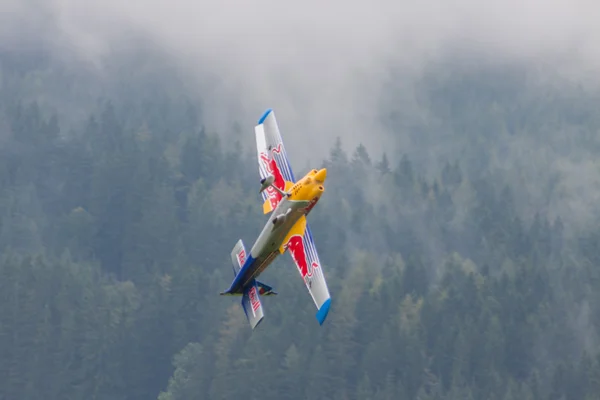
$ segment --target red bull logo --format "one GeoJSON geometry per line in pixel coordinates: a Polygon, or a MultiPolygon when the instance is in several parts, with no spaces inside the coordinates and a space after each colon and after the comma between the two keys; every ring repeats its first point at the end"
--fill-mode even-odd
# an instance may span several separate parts
{"type": "Polygon", "coordinates": [[[303,279],[306,279],[307,276],[310,277],[313,275],[314,270],[320,266],[315,262],[313,262],[309,265],[304,246],[304,240],[303,236],[299,235],[295,235],[290,238],[287,245],[287,248],[290,252],[294,260],[303,279]]]}
{"type": "MultiPolygon", "coordinates": [[[[273,185],[282,190],[286,189],[285,188],[285,180],[277,163],[274,157],[269,159],[268,155],[261,151],[260,157],[266,170],[269,174],[273,175],[274,179],[273,185]]],[[[282,197],[280,193],[276,191],[273,187],[269,186],[266,190],[268,196],[271,204],[272,209],[275,209],[282,197]]],[[[272,149],[273,152],[280,153],[281,151],[281,143],[276,148],[272,149]]]]}
{"type": "Polygon", "coordinates": [[[237,255],[238,262],[241,268],[245,263],[246,259],[245,249],[241,249],[239,253],[237,255]]]}
{"type": "Polygon", "coordinates": [[[250,290],[249,293],[249,297],[253,311],[253,315],[257,311],[260,306],[260,303],[258,299],[256,288],[254,285],[250,290]]]}

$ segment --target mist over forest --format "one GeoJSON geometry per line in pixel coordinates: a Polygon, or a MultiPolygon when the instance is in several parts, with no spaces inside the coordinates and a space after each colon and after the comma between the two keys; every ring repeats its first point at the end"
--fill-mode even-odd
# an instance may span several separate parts
{"type": "Polygon", "coordinates": [[[415,5],[382,1],[378,8],[334,2],[321,7],[315,2],[285,6],[275,2],[140,2],[4,1],[0,22],[0,399],[62,399],[159,400],[255,398],[276,399],[417,399],[421,400],[488,399],[600,399],[600,113],[599,60],[597,6],[583,2],[494,1],[485,6],[470,0],[415,5]],[[323,327],[316,322],[314,306],[288,253],[280,256],[260,278],[280,294],[263,299],[266,319],[252,332],[237,298],[218,296],[232,281],[230,252],[240,237],[249,249],[264,225],[253,127],[266,108],[273,108],[296,176],[327,166],[326,192],[308,218],[332,297],[332,308],[323,327]]]}

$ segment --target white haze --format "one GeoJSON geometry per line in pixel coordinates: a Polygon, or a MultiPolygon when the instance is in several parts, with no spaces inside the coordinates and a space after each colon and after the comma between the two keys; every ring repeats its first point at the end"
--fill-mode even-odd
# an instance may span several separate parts
{"type": "MultiPolygon", "coordinates": [[[[45,23],[44,14],[59,22],[57,32],[47,38],[66,51],[80,55],[101,71],[110,60],[111,47],[126,39],[129,34],[142,32],[162,46],[190,79],[189,85],[204,96],[204,121],[211,131],[227,132],[241,125],[250,137],[256,120],[267,107],[275,109],[293,165],[305,169],[308,158],[316,162],[324,156],[337,136],[341,136],[349,150],[362,141],[373,156],[384,150],[393,151],[395,145],[385,141],[390,136],[380,119],[381,109],[387,106],[381,99],[391,73],[401,71],[398,86],[404,88],[396,100],[412,118],[426,120],[428,116],[413,92],[413,82],[430,62],[443,62],[448,53],[457,50],[474,52],[489,63],[526,62],[585,84],[596,84],[600,65],[600,3],[596,0],[457,0],[315,1],[289,2],[277,0],[47,0],[2,1],[3,11],[0,15],[0,42],[11,43],[19,29],[45,23]],[[46,14],[38,12],[35,4],[50,8],[46,14]]],[[[524,208],[532,212],[545,202],[574,226],[578,222],[595,222],[589,217],[597,214],[600,195],[600,176],[597,163],[587,160],[562,160],[551,166],[561,172],[563,197],[548,201],[538,199],[524,208]]],[[[573,314],[578,316],[575,328],[587,342],[596,343],[595,331],[588,329],[587,310],[583,309],[573,314]]],[[[542,185],[536,179],[550,164],[530,168],[528,185],[542,185]]],[[[419,231],[434,253],[437,247],[426,232],[419,231]]],[[[541,144],[523,140],[523,145],[536,152],[541,144]]],[[[394,142],[409,143],[401,132],[396,134],[394,142]]],[[[247,145],[254,145],[249,137],[247,145]]]]}
{"type": "MultiPolygon", "coordinates": [[[[203,95],[203,121],[211,131],[230,133],[238,125],[248,137],[244,144],[252,147],[252,127],[265,108],[274,107],[293,165],[300,169],[307,168],[323,158],[337,136],[341,136],[348,151],[362,141],[374,159],[385,149],[393,164],[398,161],[392,154],[398,146],[410,154],[409,119],[425,124],[436,119],[419,102],[413,86],[423,69],[431,63],[443,63],[447,56],[458,50],[476,55],[490,64],[502,65],[516,61],[541,66],[543,70],[590,85],[596,84],[600,60],[600,4],[590,0],[495,0],[491,1],[459,0],[410,2],[405,0],[360,2],[318,1],[291,2],[268,0],[245,1],[233,0],[132,0],[125,2],[114,0],[2,0],[3,11],[0,15],[0,44],[23,43],[22,31],[44,32],[43,41],[71,55],[76,54],[100,71],[111,63],[110,52],[136,34],[149,37],[162,47],[189,80],[187,87],[203,95]],[[407,127],[394,132],[393,144],[380,116],[388,107],[402,110],[407,127]],[[392,72],[396,74],[394,104],[382,100],[392,72]]],[[[561,160],[552,165],[563,177],[562,190],[572,195],[549,202],[554,212],[573,222],[589,221],[600,193],[600,174],[590,165],[581,172],[586,160],[561,160]]],[[[528,210],[539,208],[544,201],[526,199],[528,210]]],[[[426,157],[435,159],[438,149],[431,146],[426,157]]],[[[540,146],[524,141],[536,152],[540,146]]],[[[541,164],[532,171],[549,168],[541,164]]],[[[446,122],[437,120],[436,124],[442,128],[446,122]]]]}
{"type": "Polygon", "coordinates": [[[209,91],[205,108],[209,127],[221,131],[228,130],[235,120],[251,132],[253,124],[266,107],[275,108],[293,162],[299,162],[308,153],[320,158],[338,134],[351,146],[363,141],[374,154],[384,149],[383,128],[378,121],[380,95],[391,66],[403,68],[407,82],[426,62],[437,59],[449,46],[480,51],[498,59],[549,60],[553,66],[578,77],[589,76],[600,64],[600,4],[593,1],[496,0],[492,1],[461,0],[409,2],[405,0],[360,2],[316,1],[291,2],[270,0],[241,1],[237,0],[158,0],[102,1],[54,0],[54,10],[59,18],[62,31],[82,53],[96,61],[110,50],[109,44],[130,29],[144,31],[168,49],[184,70],[195,78],[190,84],[209,91]]]}

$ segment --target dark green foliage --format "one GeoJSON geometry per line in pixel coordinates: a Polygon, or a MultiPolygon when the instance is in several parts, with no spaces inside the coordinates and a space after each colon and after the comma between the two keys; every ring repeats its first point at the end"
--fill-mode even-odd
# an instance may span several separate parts
{"type": "MultiPolygon", "coordinates": [[[[392,150],[374,157],[363,144],[348,152],[339,137],[323,163],[328,169],[327,193],[309,218],[333,296],[332,312],[322,328],[316,323],[314,306],[287,254],[281,257],[262,277],[281,294],[264,300],[266,318],[259,328],[251,334],[238,300],[217,296],[232,280],[229,252],[240,237],[249,249],[265,220],[257,191],[259,179],[250,129],[233,142],[230,136],[206,131],[197,103],[155,84],[152,70],[114,90],[114,101],[101,101],[77,123],[30,96],[32,82],[23,71],[46,65],[23,57],[2,55],[3,81],[8,91],[0,97],[0,249],[0,399],[220,399],[239,398],[290,399],[520,399],[597,399],[600,392],[600,232],[544,208],[530,212],[528,182],[513,178],[525,169],[506,170],[498,158],[509,153],[504,139],[521,135],[539,136],[536,123],[598,127],[589,106],[575,107],[558,95],[533,107],[528,96],[516,97],[528,112],[512,106],[522,70],[509,71],[500,84],[497,75],[473,74],[468,80],[430,81],[421,90],[438,117],[444,117],[455,140],[447,141],[448,153],[434,163],[425,156],[405,151],[391,158],[392,150]]],[[[428,127],[415,127],[410,133],[417,147],[436,144],[428,127]]],[[[547,197],[567,181],[549,172],[539,183],[547,197]]],[[[587,150],[592,149],[596,139],[586,135],[587,150]]]]}

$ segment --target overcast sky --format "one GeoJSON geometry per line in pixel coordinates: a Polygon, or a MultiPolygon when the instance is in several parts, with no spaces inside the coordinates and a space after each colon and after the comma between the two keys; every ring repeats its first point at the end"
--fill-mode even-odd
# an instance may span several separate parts
{"type": "Polygon", "coordinates": [[[563,69],[580,74],[600,65],[600,3],[589,0],[447,0],[410,2],[405,0],[365,1],[315,1],[289,2],[277,0],[127,0],[82,1],[78,0],[53,0],[53,12],[59,20],[60,29],[79,50],[91,57],[97,57],[109,49],[108,43],[122,35],[125,28],[145,31],[166,47],[185,70],[195,74],[199,88],[215,76],[221,80],[208,102],[208,123],[224,129],[232,120],[232,114],[250,129],[265,108],[274,107],[288,147],[297,146],[304,153],[311,142],[324,137],[332,141],[330,132],[342,132],[349,142],[373,140],[372,149],[377,152],[383,146],[376,140],[382,130],[377,117],[379,96],[391,65],[402,66],[408,77],[429,60],[434,59],[451,47],[482,51],[497,59],[552,60],[563,69]]]}
{"type": "Polygon", "coordinates": [[[374,155],[386,147],[385,132],[378,117],[382,109],[381,98],[392,66],[401,69],[403,80],[398,96],[405,110],[413,108],[418,112],[411,89],[412,78],[429,62],[458,49],[484,54],[487,62],[525,61],[529,62],[545,60],[551,68],[579,79],[593,79],[600,64],[600,2],[589,0],[426,0],[415,2],[396,0],[354,2],[306,0],[302,2],[267,0],[127,0],[2,0],[4,12],[0,16],[0,41],[4,44],[23,39],[22,31],[44,31],[43,39],[60,48],[76,52],[101,66],[113,45],[122,41],[132,32],[143,32],[165,48],[179,67],[193,78],[188,84],[205,95],[206,124],[217,131],[229,130],[235,121],[250,131],[258,118],[267,107],[274,109],[293,163],[304,163],[303,155],[323,156],[337,135],[343,136],[349,147],[363,141],[374,155]]]}

